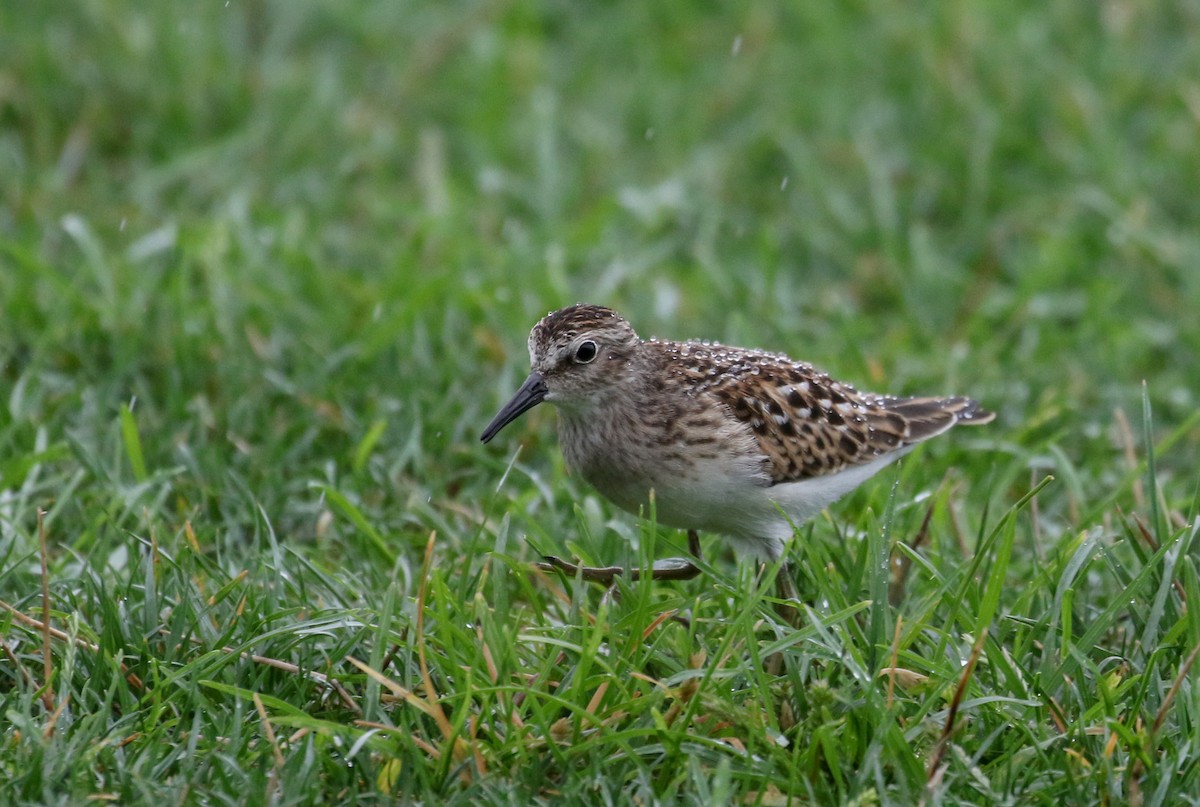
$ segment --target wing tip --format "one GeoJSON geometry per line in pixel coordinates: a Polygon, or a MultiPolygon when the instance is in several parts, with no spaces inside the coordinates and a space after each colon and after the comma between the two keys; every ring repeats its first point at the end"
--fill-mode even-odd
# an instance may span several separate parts
{"type": "Polygon", "coordinates": [[[996,416],[994,412],[983,407],[975,399],[959,396],[941,398],[933,397],[899,398],[886,400],[886,409],[903,418],[906,422],[908,433],[906,437],[909,444],[921,442],[941,434],[957,425],[982,425],[992,422],[996,416]]]}
{"type": "Polygon", "coordinates": [[[959,406],[954,410],[955,424],[970,425],[984,425],[990,423],[996,419],[996,413],[984,407],[973,399],[966,398],[951,399],[960,402],[959,406]]]}

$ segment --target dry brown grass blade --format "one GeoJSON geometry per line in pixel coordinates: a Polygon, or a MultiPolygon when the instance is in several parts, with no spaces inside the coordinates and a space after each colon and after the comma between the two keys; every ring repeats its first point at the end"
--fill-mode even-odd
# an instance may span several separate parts
{"type": "Polygon", "coordinates": [[[285,761],[272,725],[263,703],[258,693],[254,692],[252,699],[261,722],[264,734],[271,748],[275,765],[275,769],[272,773],[273,778],[277,778],[278,771],[284,766],[285,761]]]}
{"type": "Polygon", "coordinates": [[[643,631],[641,638],[643,642],[652,635],[657,628],[665,622],[673,617],[678,613],[678,609],[672,609],[660,613],[643,631]]]}
{"type": "Polygon", "coordinates": [[[929,676],[907,668],[899,667],[885,667],[878,671],[878,676],[886,676],[890,678],[894,677],[896,683],[904,690],[914,690],[927,684],[929,680],[929,676]]]}
{"type": "MultiPolygon", "coordinates": [[[[431,532],[426,548],[422,571],[422,578],[417,597],[417,614],[414,639],[422,681],[423,697],[392,680],[355,658],[348,656],[348,661],[406,703],[416,708],[433,720],[456,761],[462,759],[468,752],[466,740],[457,736],[438,699],[438,693],[428,669],[424,637],[424,615],[436,536],[436,532],[431,532]]],[[[469,776],[464,768],[463,777],[469,776]]]]}
{"type": "MultiPolygon", "coordinates": [[[[1154,537],[1140,515],[1133,513],[1132,517],[1138,529],[1140,536],[1152,552],[1158,552],[1160,547],[1159,543],[1154,537]]],[[[1182,585],[1178,579],[1172,579],[1172,586],[1179,595],[1182,601],[1186,603],[1186,592],[1182,585]]],[[[1117,511],[1120,512],[1119,506],[1117,511]]]]}
{"type": "MultiPolygon", "coordinates": [[[[357,714],[361,714],[361,709],[340,682],[335,678],[313,670],[303,671],[298,665],[278,659],[242,652],[240,657],[247,658],[255,663],[267,666],[297,675],[302,675],[317,683],[330,688],[336,692],[346,707],[357,714]]],[[[233,648],[225,647],[221,650],[230,653],[235,652],[233,648]]]]}
{"type": "Polygon", "coordinates": [[[36,688],[36,682],[33,676],[16,655],[4,637],[0,637],[0,649],[2,649],[6,658],[10,661],[15,669],[19,670],[27,686],[32,688],[36,688]]]}
{"type": "MultiPolygon", "coordinates": [[[[886,703],[886,709],[891,710],[894,703],[894,691],[898,667],[898,647],[902,630],[903,616],[898,614],[897,616],[890,656],[890,668],[891,672],[888,675],[888,685],[886,703]]],[[[932,513],[932,507],[929,512],[932,513]]]]}
{"type": "Polygon", "coordinates": [[[490,647],[484,638],[482,625],[476,625],[475,632],[480,645],[481,652],[483,656],[489,679],[494,685],[499,682],[499,673],[492,653],[490,647]]]}
{"type": "Polygon", "coordinates": [[[476,768],[481,776],[486,776],[488,771],[478,739],[478,732],[480,721],[478,715],[473,715],[469,720],[470,731],[469,732],[471,749],[476,768]]]}
{"type": "Polygon", "coordinates": [[[949,707],[946,722],[927,770],[927,781],[926,790],[919,803],[923,807],[929,794],[937,787],[944,775],[942,764],[949,742],[955,728],[956,717],[984,645],[988,632],[985,628],[975,642],[967,664],[960,678],[949,707]]]}
{"type": "Polygon", "coordinates": [[[69,694],[63,697],[52,713],[43,732],[43,736],[48,739],[52,736],[58,721],[64,711],[70,700],[69,694]]]}
{"type": "Polygon", "coordinates": [[[362,672],[388,690],[397,698],[407,703],[433,719],[439,725],[439,729],[444,731],[448,726],[448,722],[444,728],[441,721],[445,719],[444,714],[439,718],[440,710],[436,709],[424,698],[375,670],[365,663],[352,656],[347,656],[346,660],[362,672]]]}
{"type": "MultiPolygon", "coordinates": [[[[453,730],[440,706],[428,697],[424,698],[383,675],[366,664],[351,656],[346,656],[349,662],[388,690],[399,699],[416,708],[434,721],[450,749],[452,759],[459,762],[468,754],[468,743],[461,737],[455,737],[453,730]]],[[[430,744],[422,740],[412,733],[404,732],[410,739],[434,758],[440,758],[440,753],[430,744]]],[[[356,725],[368,725],[378,728],[386,727],[365,721],[356,721],[356,725]]],[[[464,767],[460,776],[465,780],[469,780],[469,772],[464,767]]],[[[476,748],[475,753],[478,762],[483,763],[476,748]]],[[[482,766],[478,769],[481,773],[486,770],[482,766]]]]}
{"type": "Polygon", "coordinates": [[[1176,678],[1164,699],[1157,713],[1151,732],[1153,738],[1157,738],[1168,713],[1170,706],[1180,690],[1183,683],[1200,653],[1200,643],[1190,653],[1182,666],[1176,678]]]}
{"type": "MultiPolygon", "coordinates": [[[[40,631],[44,630],[51,636],[63,641],[72,641],[70,635],[63,631],[52,627],[49,623],[27,615],[7,602],[0,601],[0,607],[7,611],[19,622],[40,631]]],[[[99,652],[98,646],[76,636],[74,640],[78,646],[93,652],[99,652]]]]}
{"type": "Polygon", "coordinates": [[[1049,707],[1049,711],[1052,721],[1060,734],[1066,734],[1068,730],[1065,714],[1062,708],[1056,700],[1051,696],[1047,696],[1047,703],[1049,707]]]}
{"type": "Polygon", "coordinates": [[[595,715],[609,687],[609,682],[605,681],[600,684],[595,691],[586,708],[586,712],[595,715]]]}
{"type": "Polygon", "coordinates": [[[425,695],[430,708],[429,714],[435,721],[445,740],[451,741],[454,731],[438,701],[438,694],[428,670],[424,637],[424,619],[428,582],[432,565],[434,548],[436,540],[436,530],[430,533],[426,547],[422,570],[422,579],[418,590],[416,627],[414,638],[425,695]]]}

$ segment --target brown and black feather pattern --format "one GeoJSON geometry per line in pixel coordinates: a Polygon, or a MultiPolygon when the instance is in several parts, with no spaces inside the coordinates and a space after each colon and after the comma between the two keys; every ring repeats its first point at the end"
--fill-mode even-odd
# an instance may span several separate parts
{"type": "Polygon", "coordinates": [[[860,392],[851,385],[839,382],[807,363],[797,362],[781,354],[735,348],[708,342],[659,342],[652,340],[643,344],[661,351],[671,373],[684,377],[693,396],[708,397],[726,406],[736,419],[749,425],[766,457],[766,472],[774,485],[827,475],[895,453],[937,435],[957,424],[983,424],[991,421],[995,415],[966,397],[899,397],[860,392]]]}

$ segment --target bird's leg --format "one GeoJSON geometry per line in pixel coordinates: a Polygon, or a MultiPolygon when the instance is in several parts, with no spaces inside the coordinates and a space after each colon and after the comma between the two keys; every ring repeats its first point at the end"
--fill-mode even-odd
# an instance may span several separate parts
{"type": "Polygon", "coordinates": [[[802,614],[799,606],[800,602],[800,595],[793,576],[793,569],[790,563],[785,562],[778,571],[775,582],[777,596],[784,601],[776,605],[776,611],[792,628],[802,628],[802,614]]]}
{"type": "MultiPolygon", "coordinates": [[[[535,565],[543,571],[559,570],[572,577],[577,575],[588,581],[611,585],[618,575],[627,575],[632,580],[639,580],[643,574],[648,574],[653,580],[684,580],[691,579],[699,575],[701,571],[689,558],[669,558],[655,561],[649,570],[639,568],[625,569],[619,566],[597,567],[583,566],[548,555],[535,565]]],[[[698,535],[695,530],[688,530],[688,550],[697,560],[701,553],[698,535]]]]}
{"type": "MultiPolygon", "coordinates": [[[[778,570],[775,581],[776,595],[781,601],[775,605],[775,611],[785,623],[794,629],[800,629],[803,625],[802,612],[800,608],[800,595],[793,576],[793,565],[785,561],[778,570]]],[[[782,651],[770,655],[764,661],[764,669],[767,674],[773,677],[779,676],[784,671],[784,654],[782,651]]]]}

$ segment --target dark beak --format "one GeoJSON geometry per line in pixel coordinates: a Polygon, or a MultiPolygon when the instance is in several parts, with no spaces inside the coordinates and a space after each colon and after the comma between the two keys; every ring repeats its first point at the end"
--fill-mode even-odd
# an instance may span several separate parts
{"type": "Polygon", "coordinates": [[[482,442],[487,443],[503,428],[522,414],[543,401],[548,393],[543,377],[538,372],[532,372],[517,391],[512,398],[495,416],[482,433],[481,438],[482,442]]]}

